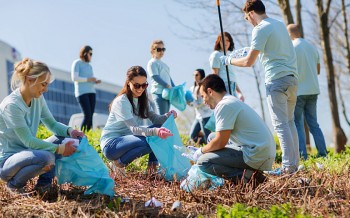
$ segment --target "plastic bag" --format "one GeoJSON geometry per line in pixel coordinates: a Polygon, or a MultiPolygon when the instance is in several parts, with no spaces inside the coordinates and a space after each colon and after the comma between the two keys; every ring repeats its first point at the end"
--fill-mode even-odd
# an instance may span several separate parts
{"type": "Polygon", "coordinates": [[[76,152],[70,156],[61,158],[56,160],[56,173],[58,184],[69,183],[79,186],[89,186],[87,190],[83,193],[86,194],[99,193],[107,195],[114,197],[114,182],[109,176],[109,171],[108,169],[94,148],[88,144],[87,138],[83,137],[78,147],[76,152]]]}
{"type": "Polygon", "coordinates": [[[168,100],[169,100],[169,89],[168,88],[164,88],[162,92],[162,98],[168,100]]]}
{"type": "Polygon", "coordinates": [[[228,56],[235,58],[239,58],[247,56],[248,52],[250,51],[250,47],[244,47],[244,48],[233,50],[231,54],[228,56]]]}
{"type": "Polygon", "coordinates": [[[172,105],[176,108],[181,111],[184,111],[186,107],[186,102],[185,98],[184,87],[185,83],[181,85],[179,85],[174,87],[169,90],[169,100],[172,105]]]}
{"type": "Polygon", "coordinates": [[[185,97],[186,101],[190,103],[194,101],[194,99],[191,91],[187,90],[185,93],[185,97]]]}
{"type": "Polygon", "coordinates": [[[221,186],[224,184],[224,179],[201,171],[197,164],[196,164],[191,167],[191,168],[188,173],[188,175],[186,179],[181,182],[180,187],[183,191],[190,192],[196,189],[207,189],[211,190],[221,186]]]}
{"type": "Polygon", "coordinates": [[[207,122],[204,127],[205,128],[211,131],[211,132],[215,132],[216,130],[215,117],[213,112],[212,114],[207,122]]]}
{"type": "Polygon", "coordinates": [[[161,167],[161,172],[164,176],[167,181],[171,181],[174,180],[174,175],[176,175],[176,179],[180,180],[186,176],[191,166],[190,160],[183,156],[181,151],[175,148],[174,149],[174,145],[178,146],[183,147],[182,141],[176,125],[174,119],[173,115],[171,115],[162,126],[170,130],[174,134],[166,139],[162,139],[157,136],[152,136],[146,137],[146,139],[159,162],[161,167]]]}

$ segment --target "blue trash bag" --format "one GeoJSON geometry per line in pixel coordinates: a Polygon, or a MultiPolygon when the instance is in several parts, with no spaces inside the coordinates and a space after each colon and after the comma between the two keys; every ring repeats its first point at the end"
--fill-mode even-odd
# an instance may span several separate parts
{"type": "Polygon", "coordinates": [[[184,89],[185,83],[181,85],[179,85],[174,87],[169,90],[169,98],[170,104],[171,104],[176,108],[181,111],[184,111],[186,108],[186,103],[184,89]]]}
{"type": "Polygon", "coordinates": [[[162,92],[162,98],[168,100],[169,100],[169,94],[170,90],[168,88],[164,88],[162,92]]]}
{"type": "Polygon", "coordinates": [[[173,181],[176,174],[176,180],[181,180],[186,176],[188,171],[191,167],[190,160],[183,156],[182,155],[181,149],[177,149],[173,146],[177,144],[177,147],[184,147],[179,133],[176,125],[174,119],[173,115],[171,115],[162,126],[168,129],[172,132],[173,136],[171,136],[165,139],[162,139],[157,136],[150,136],[146,138],[146,139],[150,146],[153,152],[157,158],[161,166],[160,173],[162,173],[167,181],[173,181]]]}
{"type": "Polygon", "coordinates": [[[186,101],[191,103],[192,101],[193,103],[194,99],[191,91],[187,90],[185,93],[185,97],[186,101]]]}
{"type": "Polygon", "coordinates": [[[109,176],[109,171],[108,169],[96,151],[93,147],[89,145],[86,137],[83,137],[78,147],[76,152],[70,156],[61,158],[56,160],[56,173],[58,184],[69,183],[79,186],[88,186],[88,189],[84,193],[85,195],[94,193],[98,193],[107,195],[113,198],[114,194],[114,181],[109,176]]]}
{"type": "Polygon", "coordinates": [[[188,173],[188,174],[187,178],[182,181],[180,185],[181,189],[187,192],[192,192],[193,190],[200,189],[207,189],[212,190],[223,185],[224,183],[224,179],[217,176],[206,173],[201,170],[200,169],[197,164],[196,164],[191,167],[191,168],[188,173]]]}
{"type": "Polygon", "coordinates": [[[205,128],[211,131],[211,132],[215,132],[216,131],[215,116],[213,112],[212,114],[207,122],[204,127],[205,128]]]}

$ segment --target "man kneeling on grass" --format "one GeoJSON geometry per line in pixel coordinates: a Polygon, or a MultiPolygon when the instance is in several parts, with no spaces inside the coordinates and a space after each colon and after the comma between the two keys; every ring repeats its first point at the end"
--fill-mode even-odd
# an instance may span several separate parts
{"type": "Polygon", "coordinates": [[[216,128],[216,132],[211,133],[208,138],[208,144],[195,152],[193,159],[196,160],[199,167],[204,172],[221,177],[238,181],[244,176],[247,182],[256,170],[258,175],[261,175],[261,171],[271,170],[275,157],[276,151],[276,146],[272,134],[264,122],[254,110],[237,98],[227,93],[224,82],[219,76],[213,74],[204,78],[200,84],[200,94],[207,105],[214,110],[216,128]]]}

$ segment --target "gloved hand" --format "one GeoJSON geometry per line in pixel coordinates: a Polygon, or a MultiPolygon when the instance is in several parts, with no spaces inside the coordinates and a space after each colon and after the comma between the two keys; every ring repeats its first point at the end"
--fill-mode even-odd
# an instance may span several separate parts
{"type": "Polygon", "coordinates": [[[86,135],[82,132],[71,128],[67,131],[69,131],[69,135],[73,138],[83,137],[86,135]]]}
{"type": "Polygon", "coordinates": [[[220,59],[220,63],[221,61],[222,65],[230,65],[231,63],[231,57],[229,56],[221,56],[220,59]]]}
{"type": "Polygon", "coordinates": [[[157,128],[157,133],[158,137],[163,138],[161,139],[165,139],[170,136],[172,136],[174,135],[170,132],[171,131],[163,127],[159,128],[157,128]]]}
{"type": "Polygon", "coordinates": [[[72,144],[74,144],[74,141],[69,141],[64,144],[62,144],[58,145],[56,152],[57,154],[61,154],[63,156],[69,156],[73,154],[76,150],[76,147],[72,144]]]}
{"type": "Polygon", "coordinates": [[[202,150],[202,148],[198,148],[200,149],[197,149],[193,155],[192,160],[196,162],[197,162],[198,158],[202,155],[203,155],[202,150]]]}
{"type": "Polygon", "coordinates": [[[174,118],[177,118],[177,112],[175,110],[171,110],[167,113],[166,114],[167,118],[168,117],[172,114],[173,114],[174,118]]]}

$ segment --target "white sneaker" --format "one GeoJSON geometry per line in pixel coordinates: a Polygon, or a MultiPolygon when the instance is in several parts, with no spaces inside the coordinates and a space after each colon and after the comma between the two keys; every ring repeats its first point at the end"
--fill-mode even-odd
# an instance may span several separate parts
{"type": "Polygon", "coordinates": [[[111,171],[110,176],[113,180],[117,177],[121,178],[125,178],[126,177],[126,173],[124,168],[117,167],[115,163],[115,161],[111,161],[110,163],[109,161],[109,167],[111,171]]]}

